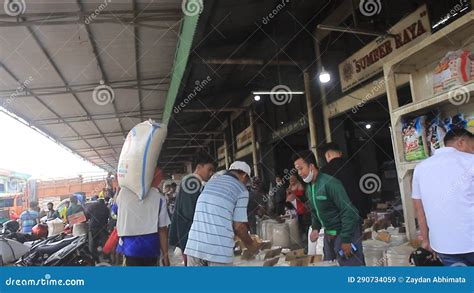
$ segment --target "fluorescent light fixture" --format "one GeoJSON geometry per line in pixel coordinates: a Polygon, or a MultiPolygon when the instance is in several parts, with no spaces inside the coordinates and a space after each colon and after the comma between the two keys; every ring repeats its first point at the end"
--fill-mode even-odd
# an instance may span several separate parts
{"type": "Polygon", "coordinates": [[[265,95],[282,94],[301,95],[305,94],[304,93],[303,91],[260,91],[258,92],[252,92],[252,94],[257,95],[265,95]]]}
{"type": "Polygon", "coordinates": [[[259,95],[255,95],[254,98],[255,101],[260,101],[261,97],[259,95]]]}
{"type": "Polygon", "coordinates": [[[330,76],[329,72],[327,72],[323,67],[322,70],[319,75],[319,79],[321,83],[328,83],[330,80],[330,76]]]}

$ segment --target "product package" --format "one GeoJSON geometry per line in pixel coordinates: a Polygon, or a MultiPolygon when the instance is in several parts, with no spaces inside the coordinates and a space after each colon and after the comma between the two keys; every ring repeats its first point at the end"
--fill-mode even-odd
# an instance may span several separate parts
{"type": "Polygon", "coordinates": [[[456,51],[448,52],[440,61],[436,67],[434,73],[433,77],[433,81],[434,93],[439,93],[450,89],[457,86],[465,84],[473,78],[472,71],[472,60],[474,59],[469,50],[458,50],[456,51]]]}
{"type": "Polygon", "coordinates": [[[408,161],[421,160],[427,158],[429,154],[425,135],[426,133],[425,122],[426,124],[426,116],[421,116],[414,119],[410,120],[403,124],[402,128],[403,144],[404,142],[405,159],[408,161]]]}
{"type": "Polygon", "coordinates": [[[439,116],[439,112],[435,113],[427,117],[426,139],[429,145],[430,150],[430,154],[433,155],[436,149],[438,149],[444,146],[443,140],[446,133],[446,128],[444,124],[441,120],[439,116]]]}

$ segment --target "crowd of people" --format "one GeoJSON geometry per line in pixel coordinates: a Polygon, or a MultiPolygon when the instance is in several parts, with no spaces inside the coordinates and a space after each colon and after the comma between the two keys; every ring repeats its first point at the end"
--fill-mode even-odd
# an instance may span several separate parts
{"type": "MultiPolygon", "coordinates": [[[[293,171],[283,177],[277,176],[266,193],[259,177],[252,177],[250,165],[241,161],[234,161],[228,169],[215,173],[215,159],[206,153],[197,153],[193,172],[183,177],[179,184],[164,180],[160,168],[156,168],[150,190],[145,198],[141,199],[126,188],[119,188],[110,173],[106,180],[106,186],[99,195],[86,202],[84,196],[72,195],[63,210],[55,210],[53,203],[48,203],[46,211],[40,211],[37,202],[30,202],[30,208],[19,216],[21,232],[32,233],[42,217],[51,220],[58,218],[66,222],[82,213],[88,222],[90,249],[97,261],[105,259],[116,264],[122,263],[127,266],[170,266],[169,251],[175,248],[180,251],[185,266],[227,266],[233,263],[235,241],[238,237],[250,253],[258,253],[259,243],[249,235],[257,233],[257,222],[266,216],[297,218],[303,240],[307,236],[311,242],[316,242],[324,232],[324,260],[335,260],[342,266],[365,266],[361,233],[362,221],[370,210],[370,200],[360,192],[355,167],[344,158],[341,150],[336,143],[328,143],[319,150],[327,162],[321,170],[312,151],[303,151],[293,154],[293,171]],[[109,256],[103,253],[103,247],[112,240],[114,248],[109,256]]],[[[473,220],[474,210],[474,139],[472,133],[465,130],[449,131],[444,140],[445,146],[416,167],[413,179],[413,199],[424,248],[437,253],[444,265],[461,264],[474,265],[473,220]]]]}

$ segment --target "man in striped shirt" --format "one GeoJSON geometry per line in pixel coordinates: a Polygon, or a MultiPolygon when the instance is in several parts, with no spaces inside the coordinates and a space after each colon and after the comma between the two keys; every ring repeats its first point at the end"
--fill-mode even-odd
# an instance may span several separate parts
{"type": "Polygon", "coordinates": [[[185,252],[188,257],[188,266],[220,266],[231,265],[234,257],[234,235],[237,235],[244,243],[250,252],[255,253],[258,249],[258,244],[252,240],[248,233],[247,218],[247,207],[249,198],[249,194],[246,185],[250,182],[251,169],[245,162],[239,161],[235,161],[230,167],[227,173],[208,182],[198,199],[192,225],[189,234],[185,252]]]}

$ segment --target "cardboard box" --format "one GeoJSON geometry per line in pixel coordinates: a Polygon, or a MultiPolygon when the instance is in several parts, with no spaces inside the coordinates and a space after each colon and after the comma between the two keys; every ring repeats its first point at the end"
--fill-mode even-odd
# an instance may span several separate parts
{"type": "Polygon", "coordinates": [[[281,257],[276,257],[269,259],[264,262],[263,266],[273,266],[277,264],[280,258],[281,257]]]}
{"type": "Polygon", "coordinates": [[[323,260],[323,256],[321,255],[314,255],[310,256],[310,263],[315,263],[324,261],[323,260]]]}
{"type": "Polygon", "coordinates": [[[264,255],[263,259],[265,260],[270,259],[275,257],[280,256],[282,249],[280,246],[279,248],[267,249],[261,251],[263,252],[260,252],[264,255]]]}
{"type": "Polygon", "coordinates": [[[286,261],[290,261],[296,259],[296,258],[305,256],[304,249],[299,249],[297,250],[293,250],[288,253],[287,254],[285,260],[286,261]]]}
{"type": "Polygon", "coordinates": [[[73,214],[67,217],[69,223],[72,227],[72,225],[82,223],[87,221],[86,217],[83,211],[80,211],[80,212],[73,214]]]}
{"type": "Polygon", "coordinates": [[[291,260],[290,262],[290,266],[308,266],[311,260],[311,256],[304,256],[300,257],[297,257],[291,260]]]}

